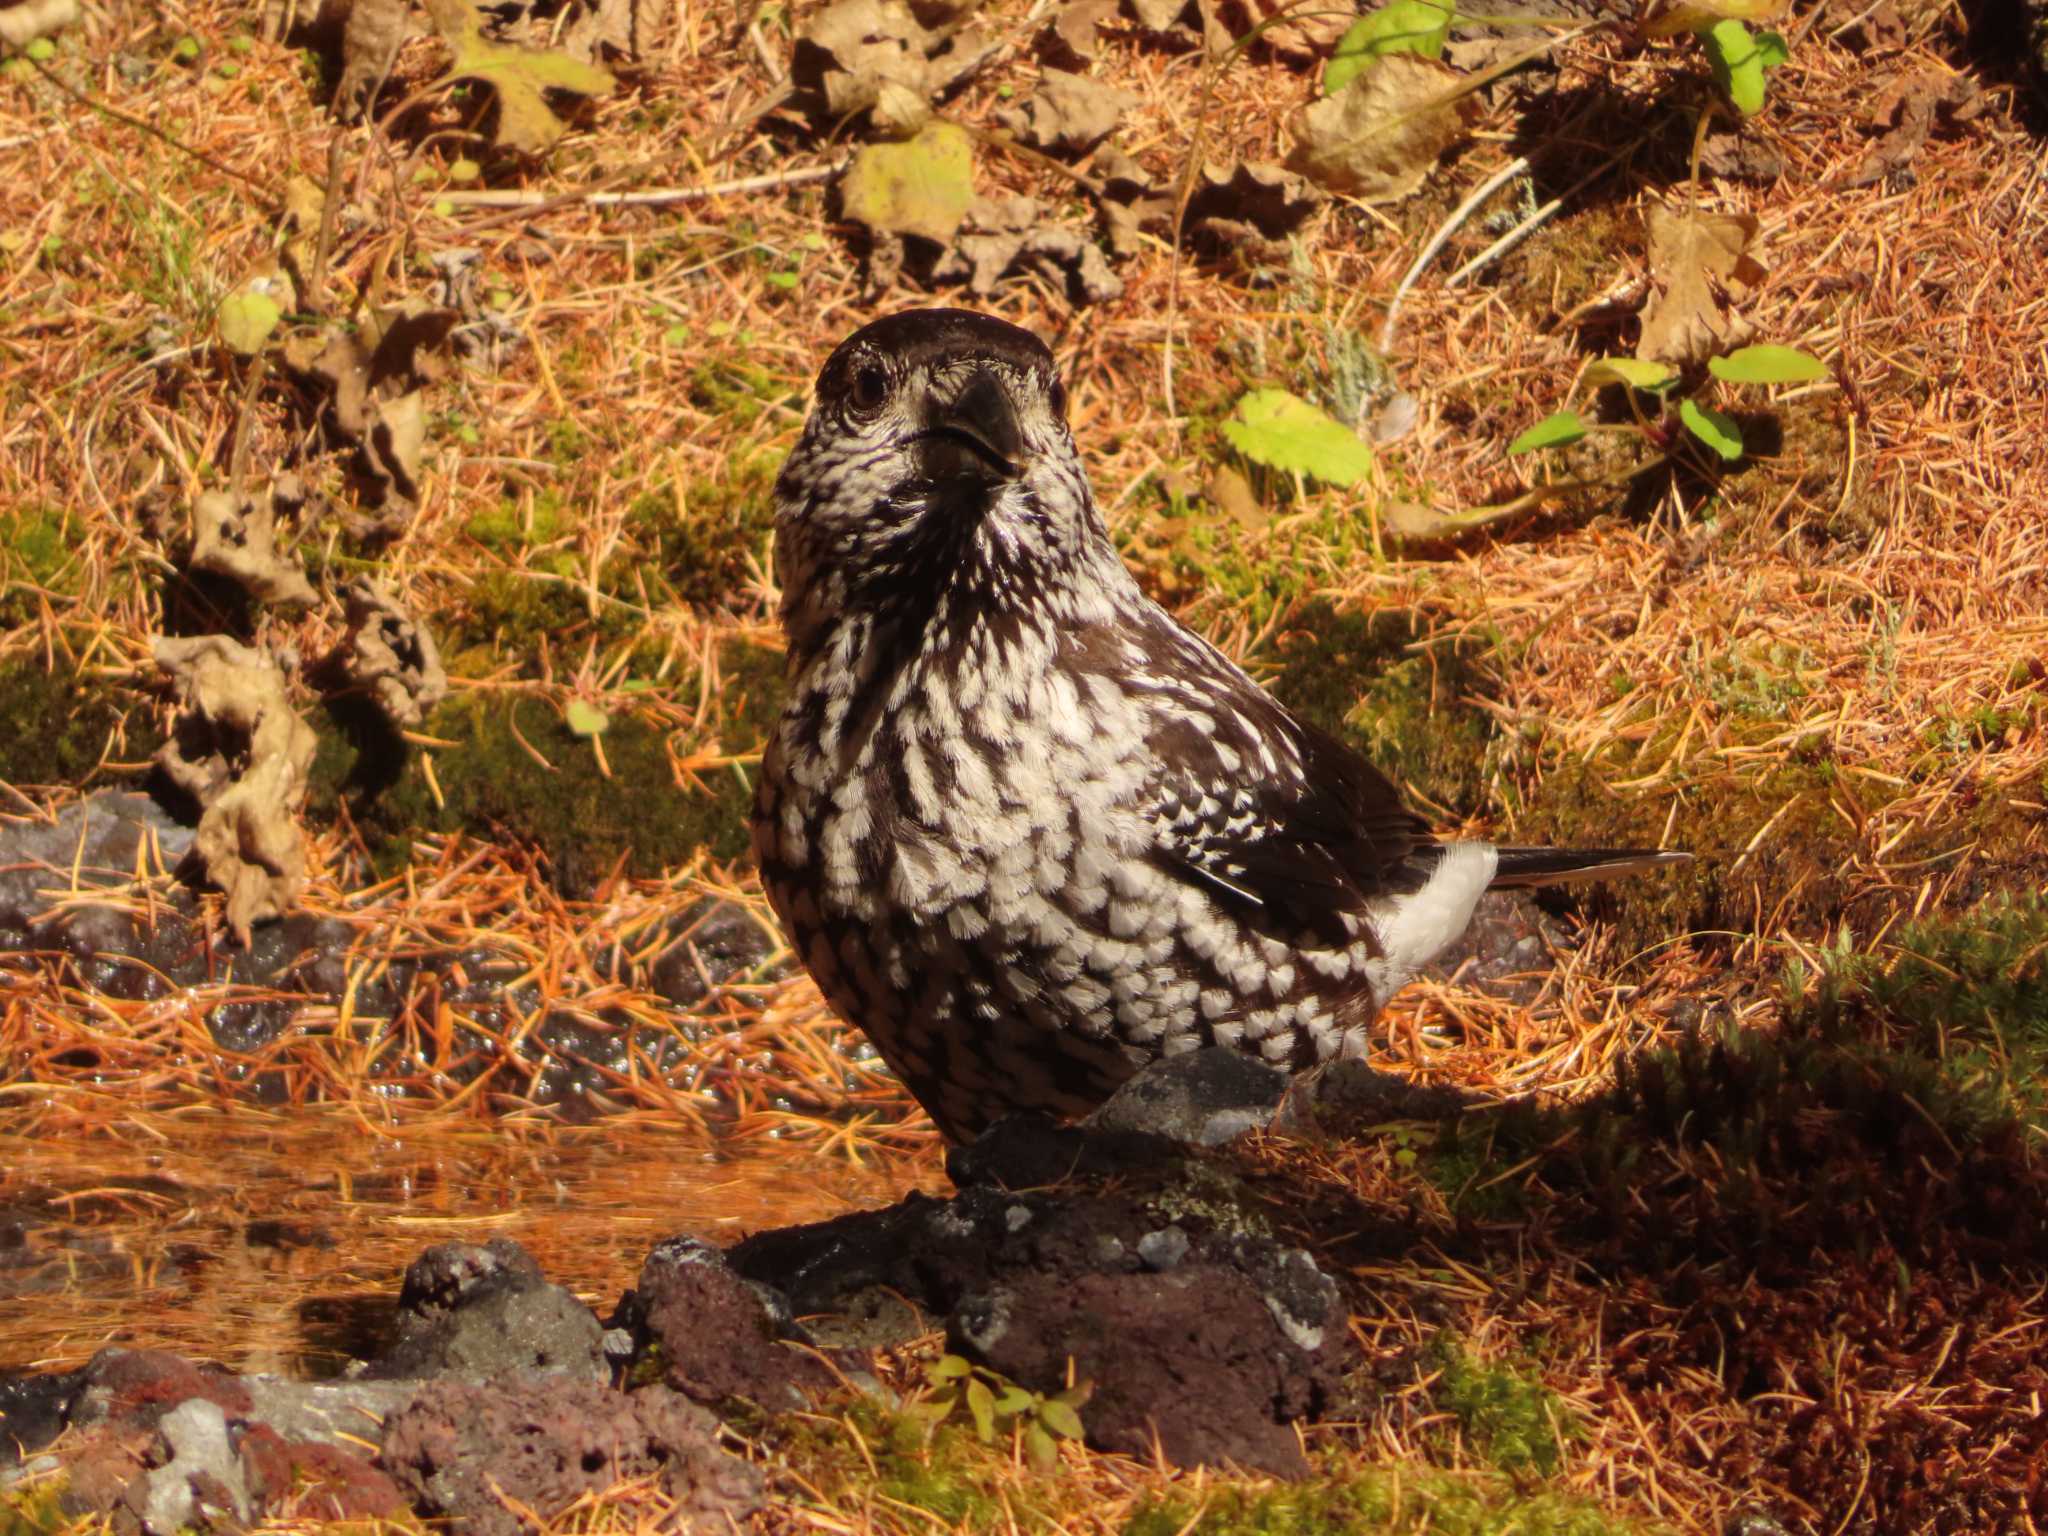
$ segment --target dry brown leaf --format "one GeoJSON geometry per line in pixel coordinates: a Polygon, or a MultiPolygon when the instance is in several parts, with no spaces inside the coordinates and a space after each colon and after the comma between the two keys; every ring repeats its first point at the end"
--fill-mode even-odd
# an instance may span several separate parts
{"type": "Polygon", "coordinates": [[[1078,74],[1056,69],[1046,69],[1036,92],[1021,106],[996,113],[996,121],[1026,145],[1050,151],[1084,154],[1106,138],[1138,103],[1135,95],[1078,74]]]}
{"type": "Polygon", "coordinates": [[[651,7],[643,0],[584,0],[579,9],[563,30],[561,37],[564,49],[579,58],[594,61],[605,52],[629,59],[640,58],[652,28],[651,7]]]}
{"type": "Polygon", "coordinates": [[[874,109],[884,100],[885,86],[896,87],[878,129],[911,134],[923,127],[923,117],[903,111],[904,94],[926,103],[980,67],[996,46],[971,29],[954,32],[928,30],[901,0],[840,0],[814,15],[798,34],[791,58],[791,82],[834,120],[874,109]]]}
{"type": "Polygon", "coordinates": [[[1351,6],[1325,3],[1298,4],[1296,0],[1235,0],[1230,18],[1240,34],[1263,24],[1257,41],[1278,54],[1296,61],[1321,60],[1327,56],[1338,39],[1358,18],[1351,6]]]}
{"type": "Polygon", "coordinates": [[[413,300],[394,309],[377,312],[355,333],[337,329],[292,337],[283,347],[285,362],[307,382],[328,394],[327,424],[335,437],[359,450],[357,467],[368,504],[379,507],[394,499],[409,504],[417,498],[417,480],[424,445],[425,415],[419,389],[445,373],[447,337],[461,318],[456,310],[413,300]]]}
{"type": "Polygon", "coordinates": [[[1074,0],[1061,9],[1051,23],[1052,37],[1071,59],[1084,64],[1094,61],[1100,49],[1099,30],[1114,18],[1118,9],[1117,0],[1074,0]]]}
{"type": "Polygon", "coordinates": [[[254,494],[214,491],[197,496],[191,510],[193,541],[189,567],[231,579],[259,601],[270,603],[310,603],[315,596],[299,563],[279,557],[276,541],[277,512],[280,506],[296,506],[296,501],[272,493],[254,494]]]}
{"type": "Polygon", "coordinates": [[[410,0],[346,0],[346,14],[342,31],[342,68],[333,99],[335,115],[344,122],[353,121],[368,104],[365,98],[383,79],[413,28],[410,0]]]}
{"type": "Polygon", "coordinates": [[[1657,288],[1643,308],[1636,357],[1681,366],[1695,366],[1742,343],[1754,330],[1730,305],[1763,278],[1764,270],[1745,252],[1757,229],[1757,220],[1747,215],[1693,211],[1682,215],[1654,205],[1648,215],[1650,269],[1657,288]]]}
{"type": "Polygon", "coordinates": [[[1016,270],[1034,271],[1059,283],[1076,302],[1101,303],[1120,297],[1124,286],[1110,269],[1104,253],[1083,230],[1046,223],[1036,199],[1020,196],[1001,201],[985,200],[970,209],[950,248],[930,272],[933,282],[965,281],[976,296],[987,296],[1004,276],[1016,270]]]}
{"type": "Polygon", "coordinates": [[[1883,130],[1881,139],[1869,149],[1849,180],[1849,185],[1866,185],[1909,166],[1939,123],[1951,124],[1969,121],[1989,107],[1980,87],[1970,78],[1932,69],[1893,80],[1878,92],[1866,119],[1873,127],[1883,130]]]}
{"type": "Polygon", "coordinates": [[[350,686],[367,692],[380,713],[397,729],[417,728],[447,693],[448,681],[433,637],[398,601],[361,577],[344,588],[348,629],[332,661],[350,686]]]}
{"type": "MultiPolygon", "coordinates": [[[[1287,237],[1300,226],[1321,200],[1301,179],[1275,165],[1236,161],[1227,172],[1205,167],[1190,195],[1182,227],[1183,238],[1195,249],[1260,261],[1285,258],[1287,237]]],[[[1138,162],[1112,148],[1099,152],[1093,166],[1102,187],[1100,206],[1112,252],[1121,259],[1136,253],[1140,234],[1170,235],[1179,196],[1172,184],[1154,182],[1138,162]]]]}
{"type": "Polygon", "coordinates": [[[79,14],[76,0],[19,0],[15,3],[0,6],[0,43],[15,49],[25,48],[29,42],[75,23],[79,14]]]}
{"type": "Polygon", "coordinates": [[[1326,189],[1376,203],[1397,201],[1417,192],[1442,153],[1462,138],[1479,109],[1470,94],[1459,94],[1460,75],[1434,60],[1406,53],[1386,55],[1336,95],[1313,103],[1304,115],[1300,139],[1288,165],[1326,189]]]}
{"type": "Polygon", "coordinates": [[[227,920],[241,945],[249,945],[251,924],[283,915],[295,899],[306,870],[303,840],[295,818],[304,801],[317,737],[289,706],[284,675],[272,656],[222,635],[158,639],[153,650],[158,665],[173,678],[181,710],[155,761],[171,782],[197,800],[203,809],[191,856],[206,878],[227,894],[227,920]]]}

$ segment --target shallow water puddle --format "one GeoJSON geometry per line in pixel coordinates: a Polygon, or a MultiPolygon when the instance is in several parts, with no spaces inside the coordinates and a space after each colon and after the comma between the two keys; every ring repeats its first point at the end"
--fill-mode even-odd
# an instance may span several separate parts
{"type": "Polygon", "coordinates": [[[858,1165],[780,1142],[733,1153],[657,1129],[598,1126],[571,1130],[482,1124],[408,1126],[385,1133],[335,1113],[288,1120],[249,1111],[152,1115],[104,1129],[27,1134],[0,1129],[0,1371],[74,1367],[105,1344],[171,1349],[238,1369],[319,1377],[378,1347],[390,1325],[405,1266],[430,1244],[509,1237],[525,1245],[548,1275],[606,1314],[655,1241],[679,1233],[727,1243],[746,1232],[888,1203],[913,1188],[943,1188],[935,1160],[858,1165]]]}

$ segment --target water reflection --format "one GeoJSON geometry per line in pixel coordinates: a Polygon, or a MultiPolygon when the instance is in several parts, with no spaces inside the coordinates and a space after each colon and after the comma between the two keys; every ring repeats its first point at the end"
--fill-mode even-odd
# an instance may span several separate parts
{"type": "Polygon", "coordinates": [[[343,1112],[305,1112],[294,1118],[213,1110],[131,1119],[111,1128],[0,1134],[0,1369],[70,1368],[107,1343],[171,1349],[241,1370],[321,1376],[377,1346],[392,1315],[404,1267],[426,1245],[510,1236],[529,1248],[547,1275],[605,1311],[657,1239],[682,1232],[725,1243],[749,1231],[887,1203],[913,1188],[944,1188],[936,1156],[854,1164],[839,1156],[774,1142],[731,1153],[646,1125],[563,1128],[456,1123],[378,1130],[343,1112]]]}

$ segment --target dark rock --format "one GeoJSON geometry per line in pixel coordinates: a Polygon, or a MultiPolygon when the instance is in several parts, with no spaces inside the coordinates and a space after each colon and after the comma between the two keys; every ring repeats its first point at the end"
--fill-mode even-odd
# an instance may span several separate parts
{"type": "Polygon", "coordinates": [[[1035,1188],[1075,1178],[1089,1178],[1158,1167],[1170,1163],[1181,1149],[1171,1139],[1148,1131],[1062,1125],[1041,1114],[1020,1114],[1000,1119],[972,1143],[947,1150],[947,1175],[960,1190],[981,1186],[1035,1188]]]}
{"type": "Polygon", "coordinates": [[[499,1238],[486,1245],[444,1244],[425,1251],[408,1269],[401,1295],[399,1329],[393,1344],[361,1373],[363,1380],[393,1380],[446,1375],[474,1382],[513,1372],[564,1374],[594,1380],[609,1378],[602,1347],[603,1330],[594,1313],[566,1289],[548,1282],[531,1256],[512,1240],[499,1238]]]}
{"type": "Polygon", "coordinates": [[[1223,1047],[1210,1047],[1158,1059],[1145,1066],[1084,1120],[1086,1127],[1108,1131],[1149,1133],[1192,1145],[1215,1146],[1270,1124],[1287,1090],[1289,1074],[1243,1053],[1223,1047]]]}
{"type": "Polygon", "coordinates": [[[660,1385],[632,1393],[558,1377],[500,1381],[486,1387],[436,1382],[389,1422],[378,1462],[423,1513],[448,1517],[463,1536],[525,1536],[525,1526],[509,1505],[522,1506],[549,1520],[581,1496],[631,1480],[653,1478],[678,1507],[677,1522],[682,1529],[725,1529],[758,1507],[762,1481],[756,1469],[719,1449],[715,1417],[660,1385]]]}
{"type": "Polygon", "coordinates": [[[1175,1465],[1238,1465],[1284,1476],[1303,1476],[1309,1469],[1290,1423],[1318,1415],[1334,1401],[1341,1372],[1340,1329],[1321,1331],[1315,1350],[1303,1350],[1276,1320],[1273,1305],[1245,1274],[1217,1264],[1196,1264],[1163,1273],[1101,1273],[1071,1279],[1031,1274],[993,1292],[963,1300],[948,1326],[952,1346],[1025,1386],[1048,1394],[1065,1388],[1070,1359],[1076,1378],[1094,1386],[1083,1413],[1090,1444],[1144,1459],[1156,1445],[1175,1465]]]}
{"type": "Polygon", "coordinates": [[[11,1375],[0,1379],[0,1471],[12,1466],[48,1445],[62,1431],[70,1415],[72,1403],[81,1383],[82,1371],[39,1375],[11,1375]]]}
{"type": "Polygon", "coordinates": [[[718,1250],[692,1239],[670,1239],[652,1250],[620,1314],[631,1320],[635,1333],[658,1349],[665,1384],[699,1402],[713,1405],[735,1397],[775,1409],[801,1403],[804,1392],[830,1389],[836,1378],[817,1357],[799,1348],[787,1301],[771,1288],[734,1273],[718,1250]]]}
{"type": "Polygon", "coordinates": [[[195,831],[180,824],[149,796],[125,791],[102,791],[62,808],[52,819],[0,816],[0,914],[23,924],[40,915],[48,901],[37,893],[50,889],[53,875],[68,887],[75,868],[81,887],[92,888],[126,883],[133,880],[139,851],[151,849],[146,867],[167,870],[176,866],[190,849],[195,831]]]}
{"type": "Polygon", "coordinates": [[[378,1440],[383,1422],[412,1399],[420,1387],[418,1381],[298,1381],[266,1376],[249,1376],[240,1378],[251,1404],[246,1421],[265,1425],[286,1441],[307,1444],[331,1444],[346,1448],[378,1440]]]}

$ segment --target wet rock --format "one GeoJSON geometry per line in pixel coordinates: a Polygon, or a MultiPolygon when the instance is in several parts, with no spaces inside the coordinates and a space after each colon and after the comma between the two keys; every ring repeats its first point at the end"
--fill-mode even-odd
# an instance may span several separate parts
{"type": "Polygon", "coordinates": [[[1233,1049],[1210,1047],[1159,1059],[1142,1068],[1084,1120],[1088,1127],[1106,1130],[1149,1133],[1179,1142],[1203,1146],[1219,1145],[1249,1131],[1269,1126],[1287,1091],[1288,1073],[1233,1049]]]}
{"type": "Polygon", "coordinates": [[[637,1338],[656,1349],[666,1385],[699,1402],[713,1405],[736,1397],[774,1409],[800,1404],[806,1392],[830,1389],[836,1382],[833,1373],[814,1355],[797,1346],[803,1335],[793,1327],[788,1302],[771,1288],[734,1273],[718,1250],[693,1239],[671,1239],[654,1248],[620,1311],[637,1338]]]}
{"type": "Polygon", "coordinates": [[[1037,1391],[1061,1391],[1068,1357],[1098,1391],[1084,1415],[1091,1444],[1148,1456],[1155,1434],[1169,1457],[1184,1464],[1233,1462],[1291,1476],[1306,1470],[1290,1423],[1331,1412],[1340,1381],[1357,1361],[1339,1288],[1306,1253],[1274,1242],[1255,1202],[1234,1177],[1159,1136],[1033,1125],[1020,1119],[980,1140],[977,1172],[1028,1173],[1091,1164],[1108,1176],[1094,1189],[1084,1180],[974,1183],[949,1202],[916,1196],[888,1209],[750,1237],[727,1253],[733,1270],[781,1289],[810,1328],[825,1331],[815,1314],[869,1310],[876,1296],[899,1297],[909,1336],[915,1315],[945,1318],[954,1346],[1037,1391]],[[1154,1153],[1149,1164],[1132,1159],[1140,1146],[1154,1153]]]}
{"type": "Polygon", "coordinates": [[[9,1376],[0,1379],[0,1473],[26,1459],[53,1441],[66,1425],[79,1384],[80,1372],[9,1376]]]}
{"type": "Polygon", "coordinates": [[[400,1299],[399,1332],[391,1347],[361,1374],[371,1380],[442,1376],[475,1382],[509,1373],[565,1374],[592,1380],[605,1380],[609,1373],[602,1349],[603,1330],[594,1313],[564,1288],[548,1282],[535,1261],[516,1243],[500,1237],[487,1245],[445,1244],[426,1250],[408,1269],[400,1299]]]}
{"type": "Polygon", "coordinates": [[[410,1512],[403,1495],[391,1477],[364,1457],[334,1444],[289,1440],[268,1424],[256,1424],[241,1436],[238,1451],[249,1498],[268,1518],[318,1520],[388,1520],[402,1518],[410,1512]]]}
{"type": "Polygon", "coordinates": [[[951,1345],[1021,1384],[1044,1393],[1063,1390],[1070,1358],[1076,1378],[1094,1386],[1084,1415],[1091,1445],[1143,1458],[1155,1443],[1175,1465],[1241,1465],[1283,1476],[1301,1476],[1309,1470],[1290,1422],[1315,1417],[1334,1402],[1341,1373],[1337,1349],[1300,1350],[1287,1338],[1256,1286],[1242,1273],[1205,1263],[1157,1273],[1085,1275],[1072,1280],[1033,1275],[993,1292],[964,1299],[949,1323],[951,1345]]]}
{"type": "Polygon", "coordinates": [[[463,1536],[525,1536],[515,1505],[550,1520],[582,1495],[631,1480],[652,1478],[677,1507],[676,1523],[683,1529],[725,1529],[759,1506],[762,1479],[754,1468],[718,1448],[716,1418],[660,1385],[629,1393],[560,1377],[476,1386],[437,1382],[388,1423],[379,1463],[424,1514],[446,1516],[463,1536]]]}
{"type": "Polygon", "coordinates": [[[75,869],[79,886],[88,890],[132,881],[140,854],[148,871],[175,868],[191,848],[195,835],[145,794],[107,790],[66,806],[52,818],[0,816],[0,924],[26,925],[48,908],[48,898],[38,893],[70,886],[75,869]]]}

